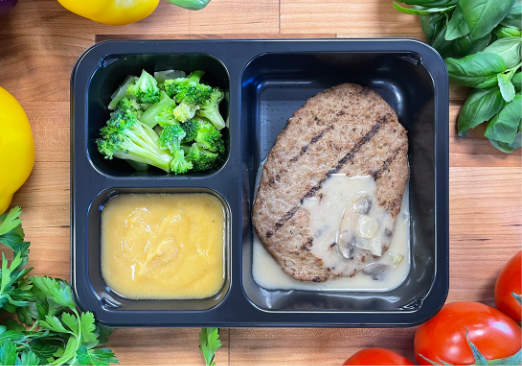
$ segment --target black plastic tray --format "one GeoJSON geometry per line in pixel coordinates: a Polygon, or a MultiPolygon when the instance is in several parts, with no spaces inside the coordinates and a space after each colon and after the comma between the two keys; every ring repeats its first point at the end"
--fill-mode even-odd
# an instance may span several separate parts
{"type": "Polygon", "coordinates": [[[443,60],[433,49],[420,41],[405,39],[325,39],[319,40],[216,40],[154,41],[106,41],[91,47],[78,60],[71,77],[71,188],[72,285],[80,308],[92,311],[101,323],[111,326],[205,326],[234,327],[248,326],[351,327],[379,327],[410,326],[423,322],[436,313],[446,299],[448,288],[448,81],[443,60]],[[257,169],[289,117],[308,98],[324,88],[347,81],[371,86],[395,109],[409,136],[411,236],[411,270],[405,282],[396,289],[386,292],[320,292],[296,290],[274,291],[258,287],[252,276],[252,228],[250,216],[257,169]],[[100,216],[104,203],[113,195],[129,192],[209,192],[221,198],[227,212],[226,269],[225,286],[215,297],[202,300],[128,300],[111,291],[103,279],[100,268],[100,216]],[[205,80],[230,92],[229,106],[223,106],[223,113],[229,114],[230,126],[227,137],[228,157],[222,167],[208,174],[172,176],[154,170],[144,173],[134,173],[124,162],[104,160],[97,152],[94,141],[108,116],[106,106],[111,94],[128,74],[137,74],[144,68],[150,72],[171,68],[189,71],[200,69],[206,70],[205,80]]]}

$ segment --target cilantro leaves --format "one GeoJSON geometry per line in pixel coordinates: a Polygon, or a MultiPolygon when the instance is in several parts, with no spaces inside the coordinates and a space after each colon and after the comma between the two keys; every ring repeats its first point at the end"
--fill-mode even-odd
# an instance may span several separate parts
{"type": "Polygon", "coordinates": [[[107,340],[108,331],[96,325],[94,315],[89,312],[80,312],[76,307],[71,289],[66,281],[44,276],[27,276],[31,269],[26,267],[29,251],[29,242],[25,242],[20,216],[21,209],[16,207],[0,217],[0,244],[12,251],[12,256],[2,251],[0,274],[0,313],[4,312],[8,313],[7,318],[2,313],[2,324],[0,324],[0,365],[37,365],[41,364],[58,365],[98,365],[103,366],[119,362],[109,348],[96,348],[107,340]]]}

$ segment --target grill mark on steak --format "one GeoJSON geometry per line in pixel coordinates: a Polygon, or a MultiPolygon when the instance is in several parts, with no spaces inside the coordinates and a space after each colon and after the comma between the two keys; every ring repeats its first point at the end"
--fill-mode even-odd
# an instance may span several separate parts
{"type": "Polygon", "coordinates": [[[363,137],[359,139],[351,150],[342,158],[338,162],[334,169],[330,169],[322,179],[314,186],[300,199],[299,204],[295,206],[279,219],[274,226],[274,231],[278,231],[286,222],[292,218],[303,203],[304,199],[307,198],[313,197],[321,187],[324,182],[333,174],[339,171],[347,162],[351,161],[360,150],[364,144],[368,143],[375,135],[384,124],[388,122],[388,117],[385,115],[376,120],[376,121],[372,128],[363,137]]]}
{"type": "Polygon", "coordinates": [[[398,148],[393,151],[392,152],[390,156],[385,160],[384,159],[382,166],[377,170],[370,173],[376,182],[382,175],[385,171],[389,169],[390,166],[398,155],[402,148],[398,148]]]}
{"type": "Polygon", "coordinates": [[[299,153],[290,159],[290,162],[295,163],[293,162],[297,162],[299,158],[305,154],[309,147],[309,146],[314,144],[318,142],[324,135],[327,132],[334,129],[334,125],[329,125],[329,126],[320,131],[319,133],[311,138],[310,142],[302,147],[299,153]]]}

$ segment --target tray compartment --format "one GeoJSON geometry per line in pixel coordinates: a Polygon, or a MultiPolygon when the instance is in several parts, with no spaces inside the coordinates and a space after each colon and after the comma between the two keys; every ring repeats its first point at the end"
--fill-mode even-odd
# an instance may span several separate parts
{"type": "Polygon", "coordinates": [[[353,82],[371,87],[379,93],[396,111],[400,121],[408,131],[409,142],[411,231],[411,268],[407,279],[396,289],[384,292],[372,291],[347,291],[343,292],[290,290],[271,290],[263,288],[256,283],[252,275],[252,229],[243,244],[243,285],[246,294],[255,305],[267,311],[339,311],[392,312],[411,311],[419,308],[430,289],[435,275],[434,196],[434,104],[435,87],[430,75],[421,63],[418,55],[410,52],[396,53],[368,53],[356,52],[322,53],[304,52],[300,53],[272,53],[259,56],[250,63],[243,74],[243,92],[242,96],[244,119],[248,129],[250,151],[252,155],[252,168],[249,175],[250,198],[253,203],[256,171],[272,147],[278,134],[286,125],[288,118],[309,98],[325,88],[345,82],[353,82]]]}
{"type": "Polygon", "coordinates": [[[92,259],[88,269],[88,274],[93,293],[101,303],[102,307],[117,311],[138,310],[152,311],[163,310],[205,310],[217,306],[225,297],[230,288],[230,240],[231,236],[230,231],[231,223],[230,207],[220,195],[210,189],[190,188],[143,188],[113,188],[102,191],[91,204],[88,216],[88,257],[92,259]],[[129,299],[113,291],[106,283],[102,275],[101,266],[101,218],[104,206],[112,197],[130,193],[140,194],[157,193],[173,194],[178,193],[207,193],[217,198],[223,206],[225,217],[224,250],[223,254],[224,262],[224,283],[221,289],[213,296],[201,299],[129,299]]]}
{"type": "MultiPolygon", "coordinates": [[[[96,140],[99,136],[99,131],[109,117],[107,106],[113,93],[130,74],[139,76],[143,68],[151,74],[157,71],[172,69],[182,70],[188,73],[197,70],[205,70],[202,81],[212,86],[221,88],[225,92],[229,92],[230,84],[228,72],[223,63],[216,58],[203,53],[173,54],[151,54],[110,55],[103,59],[93,74],[88,90],[87,141],[87,149],[89,158],[94,168],[102,174],[114,176],[164,176],[166,173],[159,169],[150,166],[146,172],[137,172],[123,160],[115,158],[111,160],[106,159],[97,151],[96,140]]],[[[223,131],[226,150],[225,162],[228,156],[230,143],[228,130],[226,127],[223,131]]],[[[228,102],[225,98],[220,105],[221,112],[226,121],[228,114],[228,102]]],[[[211,174],[221,168],[217,167],[214,171],[193,173],[189,172],[186,176],[198,176],[211,174]]]]}

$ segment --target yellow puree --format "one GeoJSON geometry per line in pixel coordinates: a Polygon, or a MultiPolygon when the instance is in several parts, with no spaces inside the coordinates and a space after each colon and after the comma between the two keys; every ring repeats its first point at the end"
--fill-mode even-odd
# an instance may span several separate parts
{"type": "Polygon", "coordinates": [[[102,213],[102,271],[106,282],[115,291],[128,298],[167,298],[171,299],[190,298],[202,298],[214,295],[221,289],[224,281],[223,247],[224,225],[224,215],[223,206],[217,198],[209,194],[126,194],[110,199],[102,213]]]}

